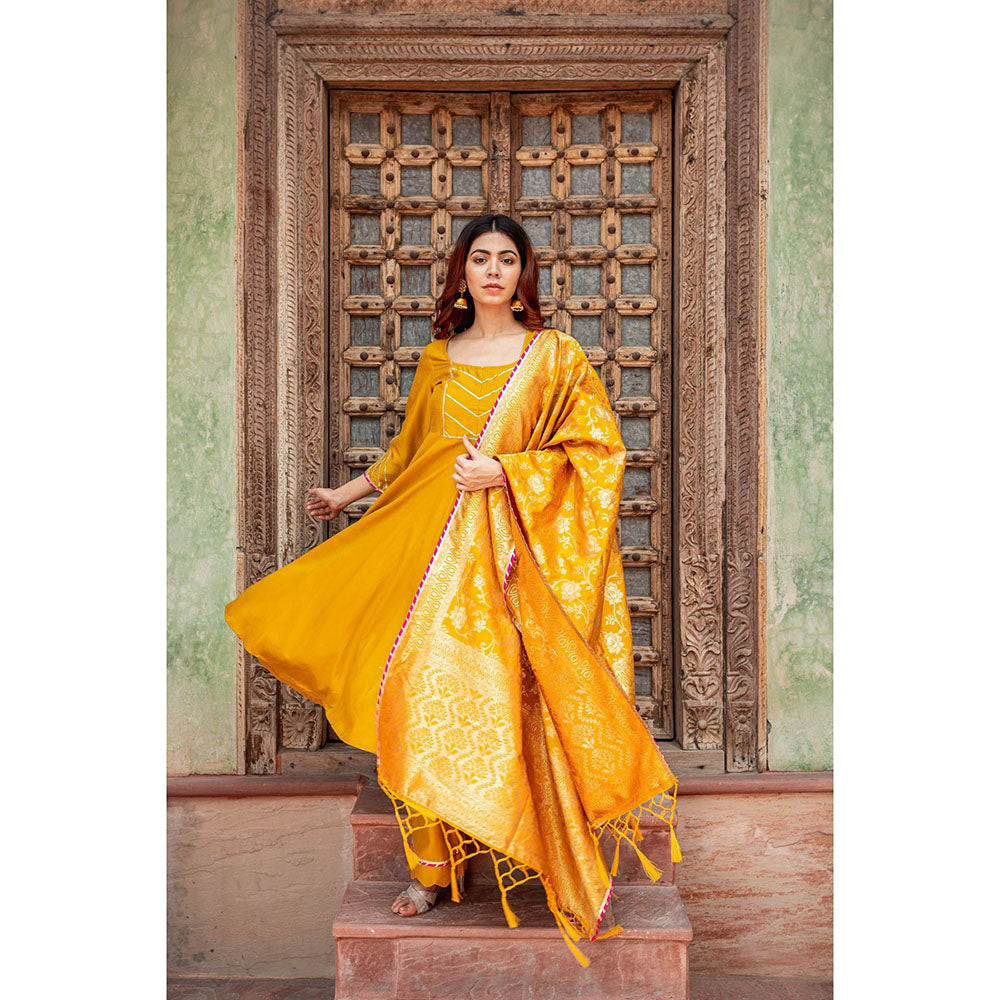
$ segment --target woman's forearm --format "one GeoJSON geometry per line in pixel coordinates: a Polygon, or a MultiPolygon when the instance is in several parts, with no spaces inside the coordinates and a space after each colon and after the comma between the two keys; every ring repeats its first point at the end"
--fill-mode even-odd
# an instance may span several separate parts
{"type": "Polygon", "coordinates": [[[345,500],[346,504],[359,500],[376,490],[363,473],[362,474],[342,484],[337,490],[345,500]]]}

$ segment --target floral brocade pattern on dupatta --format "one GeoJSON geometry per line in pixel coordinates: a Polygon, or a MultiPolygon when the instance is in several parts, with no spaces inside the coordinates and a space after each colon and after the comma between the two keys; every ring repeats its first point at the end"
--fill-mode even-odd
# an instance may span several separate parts
{"type": "Polygon", "coordinates": [[[662,874],[639,849],[641,815],[647,813],[669,826],[673,861],[682,860],[673,827],[677,782],[634,705],[631,629],[616,529],[626,452],[602,383],[579,344],[563,331],[544,329],[534,335],[503,386],[475,443],[504,466],[504,486],[459,491],[382,671],[376,710],[378,782],[393,803],[410,867],[418,861],[411,838],[414,830],[439,824],[451,854],[453,901],[461,900],[453,866],[477,854],[490,853],[508,926],[519,925],[506,896],[514,886],[539,878],[560,931],[582,966],[590,964],[572,941],[611,936],[622,926],[598,933],[611,894],[622,839],[635,850],[651,880],[662,874]],[[617,842],[610,873],[600,847],[606,835],[617,842]]]}

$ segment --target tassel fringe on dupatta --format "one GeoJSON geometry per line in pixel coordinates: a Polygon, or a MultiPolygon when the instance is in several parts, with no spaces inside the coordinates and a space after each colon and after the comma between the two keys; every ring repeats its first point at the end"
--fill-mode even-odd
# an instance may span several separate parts
{"type": "MultiPolygon", "coordinates": [[[[407,862],[412,867],[420,861],[412,845],[411,838],[413,831],[439,825],[449,849],[451,868],[451,900],[458,903],[462,900],[455,874],[457,865],[480,854],[489,854],[492,858],[495,878],[501,894],[501,903],[509,927],[516,928],[520,922],[506,898],[513,888],[539,878],[545,890],[547,903],[567,945],[583,968],[591,963],[573,942],[587,935],[584,924],[578,915],[558,903],[552,885],[543,873],[457,828],[394,792],[378,775],[378,783],[392,803],[402,836],[407,862]]],[[[663,874],[637,845],[643,838],[640,828],[641,817],[646,814],[666,824],[670,831],[671,861],[678,864],[683,858],[674,830],[677,787],[676,780],[672,787],[614,818],[589,827],[595,851],[600,854],[602,837],[608,831],[616,842],[610,873],[613,877],[618,871],[621,842],[625,841],[632,847],[649,879],[655,883],[663,874]]],[[[603,933],[597,933],[611,897],[614,878],[607,882],[607,893],[597,921],[597,930],[587,939],[596,940],[612,937],[624,930],[619,923],[603,933]]]]}

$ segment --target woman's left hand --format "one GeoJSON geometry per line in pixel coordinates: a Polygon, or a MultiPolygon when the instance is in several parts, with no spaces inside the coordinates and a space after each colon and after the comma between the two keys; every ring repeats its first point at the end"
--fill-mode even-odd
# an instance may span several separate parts
{"type": "Polygon", "coordinates": [[[457,456],[453,477],[459,489],[466,490],[480,489],[503,484],[503,467],[499,461],[484,454],[476,449],[464,434],[462,440],[469,454],[457,456]]]}

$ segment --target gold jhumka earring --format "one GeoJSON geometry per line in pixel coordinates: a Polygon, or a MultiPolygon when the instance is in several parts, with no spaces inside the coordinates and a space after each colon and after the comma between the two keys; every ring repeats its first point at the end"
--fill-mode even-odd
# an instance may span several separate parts
{"type": "Polygon", "coordinates": [[[519,312],[524,311],[524,306],[516,297],[511,304],[511,309],[515,312],[519,312]]]}
{"type": "Polygon", "coordinates": [[[465,279],[460,279],[459,288],[459,298],[456,299],[453,306],[458,309],[467,309],[468,305],[467,301],[464,297],[464,292],[467,286],[465,279]]]}

